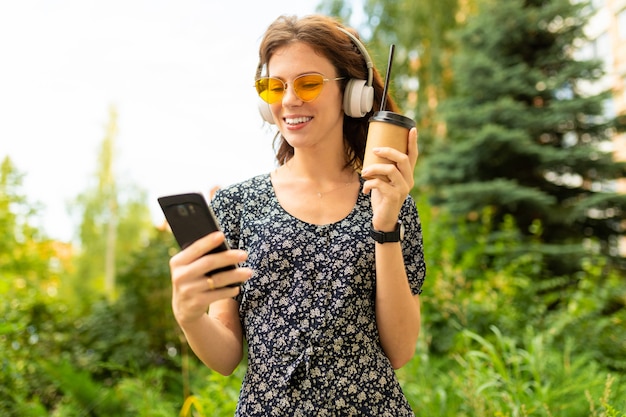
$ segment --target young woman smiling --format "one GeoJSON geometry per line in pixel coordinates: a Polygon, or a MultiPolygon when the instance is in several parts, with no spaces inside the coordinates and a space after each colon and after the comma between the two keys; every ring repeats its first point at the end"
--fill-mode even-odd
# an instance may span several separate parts
{"type": "MultiPolygon", "coordinates": [[[[225,232],[208,235],[171,258],[174,314],[192,349],[207,366],[223,374],[230,374],[246,355],[247,368],[237,409],[238,416],[414,416],[393,372],[412,358],[420,328],[420,295],[425,276],[421,226],[416,206],[409,193],[413,185],[413,171],[418,157],[416,129],[411,129],[407,140],[408,154],[384,147],[375,151],[391,163],[369,166],[366,180],[361,175],[369,117],[380,108],[384,83],[355,32],[330,17],[315,15],[301,18],[281,16],[269,26],[261,42],[255,84],[261,100],[260,111],[266,121],[276,125],[277,169],[219,190],[211,202],[225,232]],[[205,277],[207,271],[239,262],[240,268],[205,277]],[[226,239],[232,250],[218,254],[205,254],[226,239]],[[228,284],[244,282],[240,288],[228,288],[228,284]]],[[[392,98],[386,97],[386,110],[397,111],[392,98]]]]}

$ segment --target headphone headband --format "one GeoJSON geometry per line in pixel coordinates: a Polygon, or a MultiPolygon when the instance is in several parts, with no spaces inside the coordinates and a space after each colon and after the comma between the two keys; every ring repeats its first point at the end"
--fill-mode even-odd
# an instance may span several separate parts
{"type": "Polygon", "coordinates": [[[347,35],[358,49],[364,58],[367,68],[368,73],[367,86],[372,86],[373,76],[373,62],[365,47],[359,39],[347,30],[341,27],[337,26],[337,30],[338,29],[347,35]]]}

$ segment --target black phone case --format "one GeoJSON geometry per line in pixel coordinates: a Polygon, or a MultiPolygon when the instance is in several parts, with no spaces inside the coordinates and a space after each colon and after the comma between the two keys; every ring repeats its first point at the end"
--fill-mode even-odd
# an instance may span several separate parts
{"type": "MultiPolygon", "coordinates": [[[[158,201],[175,238],[181,249],[184,249],[197,240],[215,231],[221,230],[218,222],[212,210],[202,195],[198,193],[186,193],[159,197],[158,201]]],[[[223,244],[208,253],[214,253],[227,250],[230,248],[225,241],[223,244]]],[[[211,271],[206,274],[208,276],[226,270],[235,269],[235,265],[226,267],[211,271]]]]}

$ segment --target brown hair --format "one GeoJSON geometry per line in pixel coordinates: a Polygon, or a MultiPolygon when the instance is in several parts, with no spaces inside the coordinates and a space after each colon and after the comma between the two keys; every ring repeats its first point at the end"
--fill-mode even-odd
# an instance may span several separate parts
{"type": "MultiPolygon", "coordinates": [[[[352,29],[345,27],[336,18],[320,15],[311,15],[301,18],[294,16],[280,16],[267,29],[260,45],[259,52],[259,62],[256,72],[256,78],[261,77],[263,69],[267,67],[268,62],[277,49],[291,42],[298,41],[306,43],[322,56],[326,58],[335,66],[338,76],[346,78],[342,81],[342,90],[350,79],[368,79],[368,73],[365,58],[350,38],[337,27],[342,27],[359,38],[358,34],[352,29]]],[[[384,87],[382,78],[374,66],[373,71],[374,103],[372,110],[360,119],[344,115],[343,134],[346,153],[346,166],[352,166],[359,171],[362,166],[368,127],[368,121],[372,114],[380,109],[384,87]]],[[[281,166],[294,155],[294,150],[279,132],[274,141],[278,143],[276,154],[277,161],[281,166]]],[[[398,111],[395,102],[388,95],[385,110],[398,111]]]]}

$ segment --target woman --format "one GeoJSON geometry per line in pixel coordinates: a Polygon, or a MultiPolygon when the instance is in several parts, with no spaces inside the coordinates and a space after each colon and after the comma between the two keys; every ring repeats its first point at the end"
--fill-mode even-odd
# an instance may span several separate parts
{"type": "MultiPolygon", "coordinates": [[[[223,233],[212,233],[170,259],[173,287],[173,312],[195,354],[210,368],[225,375],[232,373],[244,356],[244,339],[247,343],[247,366],[236,414],[243,416],[335,416],[340,415],[405,416],[414,415],[394,375],[394,368],[399,368],[413,357],[420,326],[420,294],[425,275],[420,220],[410,193],[417,156],[417,134],[414,128],[409,133],[407,155],[390,148],[377,148],[376,153],[392,163],[373,165],[361,173],[369,116],[381,106],[383,86],[378,70],[368,67],[369,56],[357,39],[334,19],[325,16],[281,17],[270,25],[261,43],[256,88],[263,100],[264,118],[278,127],[278,169],[217,191],[212,203],[232,250],[219,254],[203,255],[226,239],[223,233]],[[364,96],[365,109],[347,110],[355,103],[344,103],[344,96],[364,96]],[[204,272],[239,262],[240,268],[206,277],[204,272]],[[382,233],[388,238],[382,244],[372,239],[382,233]],[[373,106],[367,102],[370,85],[373,91],[373,106]],[[244,281],[240,289],[227,286],[244,281]]],[[[387,98],[387,110],[396,110],[393,100],[387,98]]]]}

